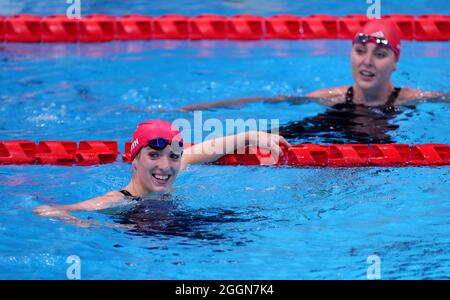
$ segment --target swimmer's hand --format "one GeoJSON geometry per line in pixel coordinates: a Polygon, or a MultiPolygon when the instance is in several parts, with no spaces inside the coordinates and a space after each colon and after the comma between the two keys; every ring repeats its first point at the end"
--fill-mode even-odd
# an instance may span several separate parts
{"type": "Polygon", "coordinates": [[[265,149],[270,151],[270,155],[274,161],[267,161],[268,164],[272,164],[277,162],[279,157],[284,155],[283,151],[280,146],[283,146],[287,148],[292,147],[283,137],[279,135],[261,131],[251,131],[245,133],[246,141],[246,146],[252,146],[257,147],[261,149],[265,149]]]}
{"type": "Polygon", "coordinates": [[[55,218],[62,220],[67,223],[74,225],[81,228],[90,228],[99,226],[98,221],[90,220],[82,220],[70,215],[67,210],[61,209],[56,206],[43,205],[33,209],[33,213],[40,216],[44,217],[55,218]]]}
{"type": "Polygon", "coordinates": [[[283,152],[280,146],[288,147],[292,146],[280,135],[259,131],[250,131],[234,135],[230,135],[223,137],[214,138],[192,146],[184,150],[181,160],[181,169],[184,169],[188,164],[209,163],[216,161],[225,155],[236,153],[245,153],[244,149],[247,146],[259,147],[261,154],[265,154],[264,149],[269,151],[267,161],[260,161],[264,164],[273,164],[277,162],[279,157],[283,155],[283,152]]]}

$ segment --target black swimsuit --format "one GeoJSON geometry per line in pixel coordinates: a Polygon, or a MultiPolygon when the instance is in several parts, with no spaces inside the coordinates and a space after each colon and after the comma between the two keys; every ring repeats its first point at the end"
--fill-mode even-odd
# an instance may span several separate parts
{"type": "Polygon", "coordinates": [[[385,105],[374,107],[370,107],[363,105],[358,105],[353,102],[354,92],[353,87],[349,87],[345,96],[345,102],[337,104],[326,109],[327,110],[315,116],[306,118],[298,121],[292,121],[279,128],[279,134],[286,138],[291,142],[314,143],[360,143],[364,144],[381,143],[393,143],[394,141],[389,134],[389,132],[397,129],[399,125],[388,122],[400,113],[395,108],[394,104],[401,90],[400,88],[394,88],[385,105]]]}
{"type": "MultiPolygon", "coordinates": [[[[391,93],[387,101],[383,106],[383,110],[387,111],[391,111],[395,110],[395,106],[394,105],[395,101],[398,97],[401,90],[401,88],[397,87],[395,87],[393,91],[391,93]]],[[[355,104],[353,103],[354,91],[353,86],[349,87],[346,93],[345,99],[345,103],[348,104],[355,104]]]]}
{"type": "Polygon", "coordinates": [[[131,197],[132,200],[134,200],[138,201],[142,198],[134,196],[127,190],[125,189],[118,191],[123,194],[123,195],[127,197],[131,197]]]}

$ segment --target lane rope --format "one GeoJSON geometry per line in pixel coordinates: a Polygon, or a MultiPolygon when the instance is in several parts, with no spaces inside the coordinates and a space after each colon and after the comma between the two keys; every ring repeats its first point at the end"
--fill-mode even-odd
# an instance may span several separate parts
{"type": "MultiPolygon", "coordinates": [[[[292,40],[315,39],[353,39],[355,35],[369,19],[364,15],[351,15],[343,16],[321,15],[302,16],[288,15],[277,15],[266,17],[246,14],[233,16],[226,16],[207,14],[191,17],[174,14],[159,16],[129,15],[121,16],[113,16],[98,14],[88,15],[79,19],[70,19],[65,15],[38,16],[22,14],[13,16],[0,16],[0,42],[106,42],[116,40],[163,40],[167,39],[182,40],[260,40],[283,39],[292,40]]],[[[382,16],[392,21],[400,31],[402,40],[431,41],[450,41],[450,15],[433,14],[416,16],[396,14],[382,16]]]]}
{"type": "MultiPolygon", "coordinates": [[[[299,144],[288,148],[282,148],[283,154],[275,161],[268,151],[252,147],[246,147],[245,152],[227,155],[218,160],[215,164],[226,165],[267,165],[290,166],[340,167],[390,166],[394,167],[417,166],[433,166],[450,165],[450,146],[446,144],[334,144],[327,145],[320,144],[299,144]]],[[[78,143],[73,141],[41,141],[36,144],[29,140],[5,140],[0,142],[0,165],[16,164],[61,165],[71,166],[75,165],[82,166],[104,164],[116,162],[119,154],[117,141],[82,141],[78,143]]],[[[130,152],[131,142],[126,142],[122,156],[122,162],[130,162],[130,152]]]]}

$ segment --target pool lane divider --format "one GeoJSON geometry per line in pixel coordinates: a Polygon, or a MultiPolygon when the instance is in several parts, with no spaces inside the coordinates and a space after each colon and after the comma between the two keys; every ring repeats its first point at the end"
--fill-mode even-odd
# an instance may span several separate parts
{"type": "MultiPolygon", "coordinates": [[[[325,167],[356,167],[379,166],[384,167],[389,166],[394,167],[417,166],[435,166],[450,165],[450,146],[446,144],[417,144],[413,145],[401,144],[333,144],[329,145],[321,144],[301,144],[286,148],[282,147],[283,155],[276,161],[271,157],[267,150],[263,150],[253,147],[247,147],[243,154],[234,154],[226,155],[215,163],[221,165],[263,165],[325,167]]],[[[71,141],[41,141],[37,144],[29,140],[6,140],[0,142],[0,165],[12,164],[63,165],[70,166],[74,165],[85,166],[112,163],[116,161],[119,154],[117,141],[80,141],[79,143],[71,141]]],[[[122,161],[130,163],[131,159],[130,149],[131,142],[126,142],[122,156],[122,161]]]]}
{"type": "MultiPolygon", "coordinates": [[[[12,16],[0,16],[0,42],[28,42],[32,43],[45,42],[107,42],[115,40],[235,40],[247,41],[280,39],[293,40],[316,39],[352,39],[369,19],[364,15],[349,15],[345,16],[319,15],[302,16],[288,15],[277,15],[266,17],[246,14],[233,16],[225,16],[210,14],[205,14],[191,17],[174,14],[159,16],[129,15],[121,16],[113,16],[98,14],[88,15],[79,19],[70,19],[65,15],[38,16],[34,15],[21,14],[12,16]]],[[[431,14],[415,16],[411,15],[393,14],[382,16],[392,21],[400,31],[402,40],[431,41],[450,41],[450,15],[431,14]]]]}

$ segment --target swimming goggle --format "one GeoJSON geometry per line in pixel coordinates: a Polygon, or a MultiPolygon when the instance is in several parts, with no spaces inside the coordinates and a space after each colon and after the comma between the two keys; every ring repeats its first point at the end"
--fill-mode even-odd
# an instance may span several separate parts
{"type": "Polygon", "coordinates": [[[364,45],[369,42],[373,42],[379,46],[393,50],[395,52],[387,39],[380,37],[371,36],[363,33],[359,33],[356,37],[355,36],[354,43],[359,43],[364,45]]]}
{"type": "Polygon", "coordinates": [[[147,145],[153,149],[159,151],[164,149],[167,145],[171,145],[174,153],[182,153],[183,151],[183,142],[181,141],[171,141],[167,139],[163,138],[157,138],[149,140],[148,139],[147,145]]]}

